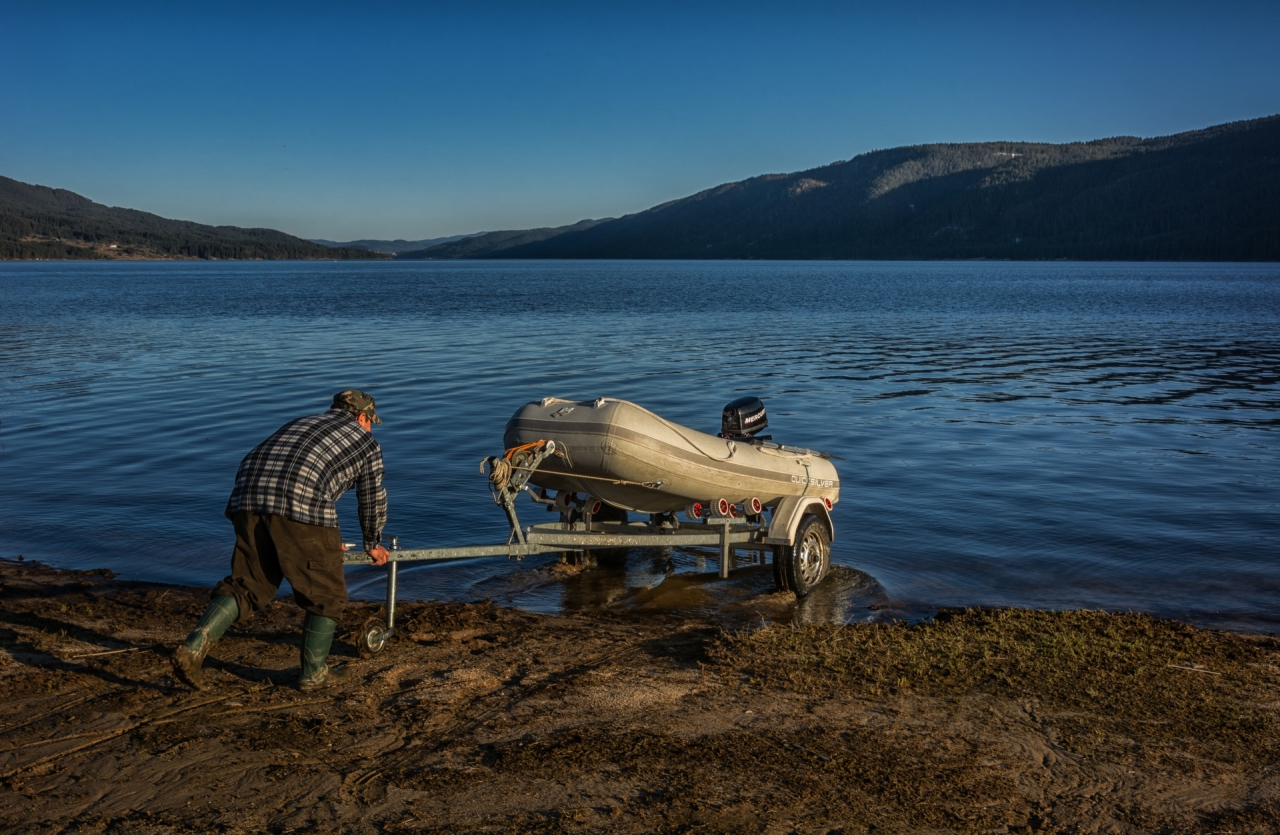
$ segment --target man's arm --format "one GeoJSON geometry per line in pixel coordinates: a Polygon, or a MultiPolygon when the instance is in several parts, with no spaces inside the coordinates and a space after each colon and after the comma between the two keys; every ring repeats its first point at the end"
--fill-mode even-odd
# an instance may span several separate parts
{"type": "Polygon", "coordinates": [[[356,487],[360,522],[362,530],[364,550],[374,558],[374,562],[379,565],[386,561],[386,550],[379,545],[387,518],[387,495],[383,485],[384,465],[380,447],[374,445],[369,464],[356,479],[356,487]]]}

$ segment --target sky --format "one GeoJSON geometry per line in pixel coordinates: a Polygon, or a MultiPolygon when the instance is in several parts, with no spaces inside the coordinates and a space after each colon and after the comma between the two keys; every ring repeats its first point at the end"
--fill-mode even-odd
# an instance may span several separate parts
{"type": "Polygon", "coordinates": [[[1002,140],[1066,142],[1120,135],[1157,136],[1280,112],[1280,2],[870,3],[376,3],[42,3],[0,1],[0,176],[74,191],[99,202],[202,223],[270,227],[308,238],[413,240],[487,230],[532,228],[627,214],[725,182],[816,167],[876,149],[921,143],[1002,140]]]}

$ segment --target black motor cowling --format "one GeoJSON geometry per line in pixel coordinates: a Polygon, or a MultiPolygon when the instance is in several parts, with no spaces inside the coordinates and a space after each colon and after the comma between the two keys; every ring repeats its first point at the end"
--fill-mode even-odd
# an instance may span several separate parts
{"type": "Polygon", "coordinates": [[[728,438],[741,438],[754,436],[768,426],[767,414],[763,402],[756,396],[746,396],[733,401],[724,408],[722,418],[722,436],[728,438]]]}

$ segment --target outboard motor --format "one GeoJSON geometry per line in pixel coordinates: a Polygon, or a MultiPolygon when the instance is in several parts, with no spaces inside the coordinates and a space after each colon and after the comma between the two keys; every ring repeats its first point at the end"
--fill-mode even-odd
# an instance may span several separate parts
{"type": "MultiPolygon", "coordinates": [[[[728,439],[742,440],[752,438],[768,426],[767,416],[764,404],[757,396],[746,396],[733,401],[724,408],[722,416],[722,429],[721,436],[728,439]]],[[[771,436],[762,436],[759,440],[766,440],[771,436]]]]}

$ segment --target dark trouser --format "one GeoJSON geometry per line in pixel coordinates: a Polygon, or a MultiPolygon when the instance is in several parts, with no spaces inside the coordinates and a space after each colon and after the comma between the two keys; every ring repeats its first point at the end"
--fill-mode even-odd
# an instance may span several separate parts
{"type": "Polygon", "coordinates": [[[239,609],[238,623],[248,622],[254,612],[263,610],[273,599],[283,579],[288,579],[293,590],[295,602],[308,613],[335,619],[340,618],[347,599],[340,531],[336,528],[300,523],[284,517],[240,511],[231,515],[236,537],[230,575],[219,582],[212,594],[234,597],[239,609]]]}

